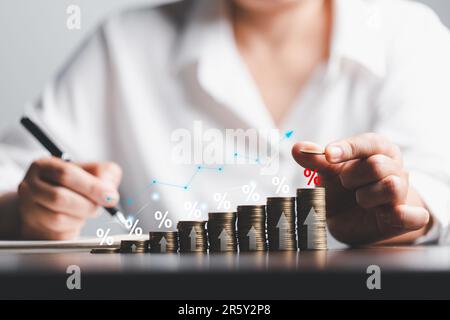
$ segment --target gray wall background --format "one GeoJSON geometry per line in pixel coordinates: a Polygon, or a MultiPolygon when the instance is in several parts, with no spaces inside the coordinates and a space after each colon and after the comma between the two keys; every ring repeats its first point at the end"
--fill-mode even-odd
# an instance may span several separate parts
{"type": "MultiPolygon", "coordinates": [[[[0,130],[13,121],[17,121],[21,114],[25,103],[37,97],[42,88],[52,77],[68,56],[86,35],[94,29],[106,15],[126,7],[141,4],[167,2],[163,0],[0,0],[0,130]],[[82,29],[78,31],[69,31],[66,27],[66,8],[71,4],[79,5],[82,10],[82,29]]],[[[419,0],[429,5],[438,13],[445,24],[450,27],[450,0],[419,0]]]]}

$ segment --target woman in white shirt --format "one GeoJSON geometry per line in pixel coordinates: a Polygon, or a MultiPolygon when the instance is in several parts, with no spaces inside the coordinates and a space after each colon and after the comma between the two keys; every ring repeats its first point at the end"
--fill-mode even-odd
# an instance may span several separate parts
{"type": "MultiPolygon", "coordinates": [[[[124,210],[135,215],[146,229],[157,228],[154,210],[168,210],[173,220],[186,219],[183,203],[205,201],[200,218],[204,218],[214,194],[252,180],[261,196],[275,193],[271,181],[237,165],[218,173],[194,174],[196,180],[186,188],[171,188],[169,183],[156,185],[150,182],[187,180],[192,173],[192,166],[171,164],[171,134],[178,128],[191,128],[198,119],[205,128],[247,128],[293,130],[296,134],[279,148],[279,176],[287,177],[291,190],[303,182],[303,171],[292,158],[305,168],[318,168],[327,191],[327,216],[329,230],[336,239],[349,244],[386,243],[413,243],[436,240],[445,233],[450,215],[448,204],[450,185],[450,151],[445,146],[450,133],[448,124],[450,101],[450,35],[434,13],[422,5],[400,0],[193,0],[151,8],[128,11],[108,19],[82,47],[44,92],[39,100],[25,111],[80,162],[73,164],[48,157],[18,125],[3,136],[0,146],[0,230],[1,236],[46,239],[67,239],[77,236],[88,218],[94,217],[98,205],[113,206],[119,202],[119,187],[124,210]],[[301,148],[319,148],[326,145],[326,156],[312,156],[300,153],[301,148]]],[[[88,222],[96,226],[105,222],[98,218],[88,222]]]]}

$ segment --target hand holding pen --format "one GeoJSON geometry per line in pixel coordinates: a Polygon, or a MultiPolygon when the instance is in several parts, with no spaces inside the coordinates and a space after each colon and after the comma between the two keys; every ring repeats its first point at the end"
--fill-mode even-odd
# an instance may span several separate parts
{"type": "Polygon", "coordinates": [[[19,187],[18,193],[19,201],[19,210],[22,222],[22,234],[28,238],[55,240],[66,240],[76,237],[87,219],[95,216],[98,206],[102,206],[112,215],[119,219],[122,225],[127,225],[123,214],[114,207],[118,202],[119,198],[118,188],[122,175],[120,167],[113,163],[87,163],[77,164],[67,161],[65,155],[31,120],[24,118],[21,122],[24,126],[53,156],[41,159],[32,163],[19,187]]]}

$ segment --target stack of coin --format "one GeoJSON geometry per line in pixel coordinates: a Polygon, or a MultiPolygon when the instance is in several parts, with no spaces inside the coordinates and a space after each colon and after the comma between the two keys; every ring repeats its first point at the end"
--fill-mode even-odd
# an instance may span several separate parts
{"type": "Polygon", "coordinates": [[[177,225],[179,237],[180,252],[206,252],[208,248],[207,238],[207,234],[205,226],[207,221],[180,221],[177,225]]]}
{"type": "Polygon", "coordinates": [[[207,224],[209,243],[210,244],[209,248],[211,252],[233,252],[237,251],[236,221],[236,212],[210,212],[209,215],[209,219],[207,224]]]}
{"type": "Polygon", "coordinates": [[[297,189],[297,224],[299,246],[300,250],[327,250],[326,210],[326,192],[324,187],[317,187],[313,189],[297,189]]]}
{"type": "Polygon", "coordinates": [[[167,232],[149,232],[150,238],[150,253],[174,253],[178,252],[179,245],[178,242],[178,232],[172,231],[167,232]]]}
{"type": "Polygon", "coordinates": [[[295,210],[295,197],[271,197],[267,199],[267,231],[269,247],[269,250],[274,251],[280,250],[283,251],[297,251],[296,231],[295,210]]]}
{"type": "Polygon", "coordinates": [[[244,205],[242,206],[238,206],[237,219],[237,229],[239,246],[240,252],[253,251],[267,251],[266,222],[266,209],[265,205],[244,205]]]}
{"type": "Polygon", "coordinates": [[[120,253],[144,253],[148,251],[149,244],[149,240],[122,240],[121,242],[120,249],[120,253]]]}
{"type": "Polygon", "coordinates": [[[94,248],[89,252],[92,254],[112,254],[119,253],[120,249],[115,247],[106,247],[102,248],[94,248]]]}

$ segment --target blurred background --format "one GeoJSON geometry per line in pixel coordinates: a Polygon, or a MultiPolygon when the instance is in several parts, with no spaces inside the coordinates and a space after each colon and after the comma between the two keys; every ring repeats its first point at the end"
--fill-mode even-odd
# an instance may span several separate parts
{"type": "MultiPolygon", "coordinates": [[[[104,17],[123,8],[145,4],[156,4],[170,1],[158,0],[40,0],[36,1],[24,0],[0,0],[0,131],[9,123],[18,120],[27,101],[35,99],[44,86],[52,77],[84,37],[94,30],[104,17]],[[71,4],[81,7],[82,29],[70,31],[66,27],[67,14],[66,9],[71,4]]],[[[446,25],[450,28],[450,0],[419,0],[434,9],[446,25]]]]}

